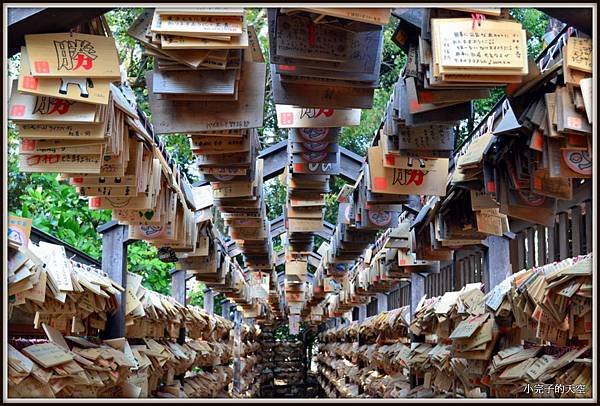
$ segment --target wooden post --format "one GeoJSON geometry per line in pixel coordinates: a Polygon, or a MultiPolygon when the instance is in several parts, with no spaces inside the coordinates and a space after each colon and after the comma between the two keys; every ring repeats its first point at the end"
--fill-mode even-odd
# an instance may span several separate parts
{"type": "Polygon", "coordinates": [[[233,391],[234,395],[239,395],[241,392],[241,378],[240,374],[241,370],[241,363],[240,359],[241,353],[241,329],[242,319],[241,312],[236,310],[234,315],[233,346],[233,391]]]}
{"type": "Polygon", "coordinates": [[[230,308],[231,304],[228,299],[224,299],[221,303],[222,307],[222,312],[221,316],[227,319],[230,319],[230,308]]]}
{"type": "Polygon", "coordinates": [[[352,318],[352,312],[353,311],[349,310],[342,316],[344,323],[351,323],[353,321],[352,318]]]}
{"type": "Polygon", "coordinates": [[[358,306],[358,321],[361,322],[366,318],[367,311],[366,306],[366,304],[363,304],[358,306]]]}
{"type": "Polygon", "coordinates": [[[474,256],[473,257],[474,269],[473,273],[474,277],[475,278],[473,282],[483,282],[482,269],[481,262],[482,260],[482,256],[480,252],[476,252],[474,256]]]}
{"type": "Polygon", "coordinates": [[[522,231],[518,233],[516,238],[517,242],[517,252],[518,258],[517,271],[519,271],[525,268],[526,268],[525,260],[524,237],[523,231],[522,231]]]}
{"type": "Polygon", "coordinates": [[[204,309],[207,314],[212,315],[214,314],[214,292],[209,288],[208,288],[204,290],[204,309]]]}
{"type": "Polygon", "coordinates": [[[387,294],[383,293],[377,293],[377,314],[388,311],[388,303],[387,298],[388,300],[387,294]]]}
{"type": "Polygon", "coordinates": [[[546,235],[545,233],[546,227],[537,224],[537,245],[538,259],[537,266],[541,266],[546,264],[546,235]]]}
{"type": "MultiPolygon", "coordinates": [[[[184,306],[187,306],[186,289],[186,270],[174,270],[171,274],[171,296],[177,301],[184,306]]],[[[185,326],[180,327],[178,336],[176,342],[181,345],[185,344],[186,334],[186,330],[185,326]]],[[[185,372],[175,376],[175,380],[176,379],[180,380],[182,384],[185,376],[185,372]]]]}
{"type": "Polygon", "coordinates": [[[471,283],[472,281],[472,271],[473,273],[472,267],[471,256],[466,256],[463,261],[465,272],[465,282],[467,283],[471,283]]]}
{"type": "Polygon", "coordinates": [[[593,205],[591,201],[585,202],[585,233],[586,249],[586,253],[591,253],[593,247],[592,242],[592,209],[593,205]]]}
{"type": "Polygon", "coordinates": [[[571,224],[572,240],[571,238],[572,246],[572,256],[576,256],[582,254],[581,245],[582,217],[581,212],[581,206],[577,205],[571,209],[571,224]]]}
{"type": "Polygon", "coordinates": [[[561,261],[567,258],[569,254],[568,245],[568,214],[564,212],[559,214],[559,227],[558,231],[559,235],[559,258],[561,261]]]}
{"type": "Polygon", "coordinates": [[[454,290],[459,290],[462,288],[463,280],[463,275],[461,263],[456,260],[456,252],[455,250],[452,254],[452,266],[454,270],[454,290]]]}
{"type": "MultiPolygon", "coordinates": [[[[410,296],[410,303],[409,322],[412,322],[418,304],[425,293],[425,278],[419,274],[415,272],[411,273],[410,296]]],[[[418,336],[409,331],[409,335],[411,343],[421,343],[425,341],[425,336],[422,335],[418,336]]],[[[417,378],[412,367],[409,370],[409,380],[411,388],[417,387],[417,378]]]]}
{"type": "Polygon", "coordinates": [[[556,224],[552,227],[550,227],[546,230],[548,231],[547,236],[547,243],[548,251],[547,262],[549,263],[553,263],[556,259],[556,251],[555,247],[556,247],[555,241],[556,241],[555,235],[556,229],[557,228],[556,224]]]}
{"type": "Polygon", "coordinates": [[[171,291],[171,296],[181,304],[186,307],[186,270],[175,270],[171,275],[171,280],[172,284],[171,291]]]}
{"type": "Polygon", "coordinates": [[[485,286],[485,291],[488,292],[496,286],[511,274],[511,270],[509,250],[509,240],[503,237],[495,236],[489,236],[487,239],[487,244],[488,248],[484,258],[484,266],[483,279],[485,286]]]}
{"type": "Polygon", "coordinates": [[[520,269],[518,263],[519,256],[518,255],[518,246],[519,242],[518,238],[513,238],[515,239],[510,240],[510,261],[512,269],[512,272],[515,273],[519,271],[520,269]]]}
{"type": "MultiPolygon", "coordinates": [[[[171,291],[171,296],[181,304],[184,306],[187,306],[186,299],[186,270],[175,270],[171,275],[171,280],[172,284],[171,291]]],[[[186,331],[185,327],[180,327],[179,335],[177,339],[177,343],[181,344],[185,344],[186,331]]]]}
{"type": "Polygon", "coordinates": [[[102,270],[114,281],[120,285],[125,289],[123,293],[119,292],[115,294],[117,306],[116,311],[108,316],[106,327],[102,335],[102,339],[109,339],[125,337],[125,293],[127,286],[127,260],[128,244],[132,242],[128,237],[128,226],[118,224],[115,220],[98,227],[97,231],[102,234],[102,270]]]}
{"type": "Polygon", "coordinates": [[[527,244],[527,264],[526,266],[529,270],[535,266],[535,236],[533,227],[526,228],[527,244]]]}
{"type": "Polygon", "coordinates": [[[425,293],[424,281],[425,281],[424,277],[417,273],[411,273],[410,298],[411,298],[410,303],[410,318],[411,322],[414,314],[415,314],[416,308],[419,302],[425,293]]]}

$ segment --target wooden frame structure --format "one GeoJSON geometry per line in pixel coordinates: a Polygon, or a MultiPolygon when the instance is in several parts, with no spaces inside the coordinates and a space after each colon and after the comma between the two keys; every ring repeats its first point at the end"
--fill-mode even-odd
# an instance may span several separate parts
{"type": "MultiPolygon", "coordinates": [[[[483,246],[455,253],[454,259],[442,265],[439,273],[426,275],[412,274],[410,283],[404,283],[388,294],[379,294],[369,304],[356,307],[352,319],[360,320],[386,310],[410,304],[412,315],[423,294],[430,296],[442,295],[445,291],[458,289],[466,283],[483,282],[487,291],[494,287],[510,273],[592,251],[592,180],[579,184],[572,201],[565,202],[558,208],[555,227],[545,227],[521,221],[512,221],[510,226],[515,238],[501,237],[489,237],[483,246]]],[[[9,30],[9,56],[17,53],[24,41],[24,34],[68,31],[73,27],[111,10],[110,8],[9,8],[8,20],[9,30]]],[[[102,234],[102,270],[125,289],[127,284],[127,259],[128,247],[134,240],[128,239],[128,228],[113,221],[99,227],[97,231],[102,234]]],[[[288,162],[287,141],[284,140],[261,151],[259,157],[264,159],[264,181],[268,180],[283,172],[288,162]]],[[[341,158],[341,178],[354,183],[364,162],[364,158],[340,146],[341,158]]],[[[116,338],[125,336],[125,304],[122,294],[117,293],[118,310],[110,316],[103,338],[116,338]]],[[[589,27],[587,19],[574,9],[563,12],[558,9],[540,9],[550,15],[555,16],[585,32],[589,27]]],[[[172,271],[172,295],[182,304],[186,305],[186,282],[190,277],[184,271],[172,271]]],[[[208,288],[205,292],[205,309],[212,315],[214,304],[214,293],[208,288]]],[[[275,236],[285,232],[282,215],[270,223],[275,236]]],[[[239,390],[239,350],[236,365],[234,361],[234,387],[239,390]]],[[[238,342],[242,315],[236,310],[233,314],[238,342]]],[[[226,299],[222,304],[223,316],[232,318],[231,306],[226,299]]],[[[328,239],[335,227],[326,222],[322,237],[328,239]]],[[[321,324],[319,330],[338,325],[341,321],[334,319],[321,324]]],[[[239,249],[232,241],[227,247],[230,255],[239,255],[239,249]]],[[[316,265],[321,258],[316,254],[310,257],[316,265]]],[[[178,340],[184,340],[186,332],[182,329],[178,340]]],[[[142,116],[145,126],[151,131],[148,121],[142,116]]],[[[277,263],[283,263],[283,256],[280,252],[277,263]]],[[[193,186],[200,186],[207,183],[198,183],[193,186]]]]}

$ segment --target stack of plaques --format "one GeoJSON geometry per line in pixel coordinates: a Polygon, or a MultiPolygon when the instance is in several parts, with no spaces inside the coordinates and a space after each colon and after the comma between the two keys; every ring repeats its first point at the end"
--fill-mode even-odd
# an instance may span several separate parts
{"type": "Polygon", "coordinates": [[[176,252],[176,269],[183,270],[195,275],[197,280],[201,281],[209,288],[223,294],[241,306],[247,317],[257,317],[258,304],[252,298],[252,287],[247,281],[240,265],[231,258],[227,247],[232,244],[225,244],[219,232],[212,222],[212,195],[210,185],[195,189],[197,199],[195,203],[199,210],[194,213],[195,221],[194,231],[196,242],[193,250],[186,252],[176,252]]]}
{"type": "Polygon", "coordinates": [[[156,133],[184,133],[211,136],[242,134],[244,129],[260,127],[262,123],[265,66],[262,62],[262,55],[259,48],[250,45],[243,9],[146,9],[128,30],[129,34],[142,43],[146,50],[153,50],[152,55],[156,58],[155,70],[146,74],[156,133]],[[208,56],[208,62],[203,63],[208,56]]]}
{"type": "Polygon", "coordinates": [[[273,370],[274,376],[274,397],[302,397],[304,388],[304,370],[303,357],[305,348],[301,341],[281,341],[276,343],[273,356],[274,366],[273,370]]]}
{"type": "MultiPolygon", "coordinates": [[[[215,204],[225,218],[226,223],[229,227],[229,235],[237,244],[244,254],[246,265],[250,270],[270,270],[272,266],[272,249],[270,225],[266,215],[266,206],[263,195],[264,191],[263,185],[263,159],[258,159],[249,163],[252,175],[252,180],[211,182],[215,204]]],[[[220,155],[225,158],[231,158],[231,155],[220,155]]]]}
{"type": "MultiPolygon", "coordinates": [[[[459,291],[446,292],[443,296],[420,300],[409,328],[413,334],[425,336],[427,343],[412,349],[408,362],[416,375],[423,378],[423,385],[419,385],[413,394],[419,398],[423,392],[432,392],[436,395],[457,391],[467,397],[498,397],[519,396],[526,384],[534,385],[540,383],[563,384],[565,379],[571,379],[570,384],[590,382],[591,376],[591,320],[591,306],[584,305],[591,300],[592,253],[512,274],[486,294],[481,291],[482,283],[468,284],[459,291]],[[479,381],[473,378],[483,375],[491,378],[479,381]],[[561,326],[564,320],[570,320],[568,327],[561,326]],[[463,383],[452,388],[455,379],[463,383]]],[[[580,397],[589,393],[583,385],[579,392],[558,394],[561,397],[580,397]]]]}
{"type": "Polygon", "coordinates": [[[277,320],[281,320],[285,312],[284,310],[285,296],[283,293],[282,286],[279,284],[276,270],[275,271],[275,267],[271,272],[270,287],[268,299],[268,305],[272,313],[277,320]]]}
{"type": "Polygon", "coordinates": [[[415,158],[404,155],[385,155],[382,146],[378,145],[368,148],[368,167],[367,190],[373,193],[400,195],[413,195],[444,196],[446,192],[446,186],[448,174],[448,158],[431,159],[427,158],[415,158]]]}
{"type": "Polygon", "coordinates": [[[380,313],[361,322],[354,321],[346,325],[324,331],[318,335],[319,340],[317,360],[319,377],[324,389],[330,393],[353,397],[405,397],[401,394],[410,389],[408,371],[405,367],[410,351],[408,344],[409,307],[405,306],[394,310],[380,313]]]}
{"type": "Polygon", "coordinates": [[[399,79],[388,104],[382,128],[379,132],[380,144],[388,161],[392,163],[394,157],[400,157],[404,156],[422,158],[449,157],[453,151],[455,136],[455,128],[458,119],[466,118],[470,115],[471,109],[470,102],[453,105],[449,107],[432,103],[424,104],[417,101],[413,91],[415,82],[414,78],[409,77],[399,79]]]}
{"type": "Polygon", "coordinates": [[[308,272],[308,263],[303,260],[287,260],[285,266],[285,298],[287,307],[290,315],[299,315],[304,307],[306,302],[305,291],[306,293],[306,283],[308,272]]]}
{"type": "Polygon", "coordinates": [[[339,109],[362,108],[372,108],[374,89],[378,87],[383,37],[383,28],[389,17],[389,9],[351,9],[327,8],[309,9],[305,8],[287,9],[268,8],[271,71],[275,103],[279,104],[306,107],[323,107],[339,109]]]}
{"type": "Polygon", "coordinates": [[[430,104],[427,109],[423,109],[424,104],[419,104],[414,95],[406,96],[406,84],[409,89],[414,88],[414,78],[400,78],[388,105],[385,118],[376,141],[379,145],[369,149],[368,157],[370,179],[368,188],[372,193],[415,195],[444,195],[448,164],[448,158],[453,151],[456,119],[468,117],[471,108],[470,103],[463,103],[461,107],[451,106],[454,110],[440,110],[439,105],[430,104]]]}
{"type": "Polygon", "coordinates": [[[119,61],[114,39],[101,35],[59,33],[29,35],[25,36],[26,47],[21,47],[21,70],[18,81],[13,82],[9,106],[9,118],[18,124],[17,129],[21,137],[20,157],[20,170],[24,172],[57,172],[91,174],[100,174],[109,160],[114,166],[119,159],[122,167],[127,151],[127,132],[125,128],[127,118],[138,118],[116,93],[111,82],[120,80],[119,61]]]}
{"type": "Polygon", "coordinates": [[[275,365],[273,360],[275,347],[275,340],[274,333],[275,335],[274,325],[263,323],[260,328],[260,333],[257,339],[260,344],[259,354],[261,355],[261,364],[262,372],[258,381],[260,382],[260,397],[265,398],[269,398],[273,397],[273,385],[274,381],[273,370],[275,365]]]}
{"type": "Polygon", "coordinates": [[[178,93],[183,93],[195,100],[210,98],[217,100],[237,100],[237,92],[239,85],[242,50],[247,48],[249,44],[248,28],[244,16],[244,10],[240,8],[231,9],[203,8],[159,8],[144,10],[129,30],[129,34],[142,43],[145,54],[155,58],[154,89],[166,100],[183,100],[178,93]]]}
{"type": "Polygon", "coordinates": [[[528,63],[526,35],[520,23],[510,20],[507,9],[464,9],[426,8],[422,9],[396,9],[391,13],[400,20],[392,40],[407,53],[406,76],[416,78],[416,91],[419,103],[457,103],[487,97],[489,89],[501,85],[521,82],[522,77],[528,74],[532,63],[528,63]],[[460,88],[460,92],[451,91],[460,88]]]}
{"type": "Polygon", "coordinates": [[[145,10],[130,28],[129,34],[141,42],[155,58],[155,70],[146,74],[155,132],[164,134],[187,133],[191,138],[191,149],[197,157],[197,162],[203,181],[211,183],[215,206],[223,213],[231,238],[236,241],[245,254],[246,264],[251,269],[270,269],[272,265],[269,224],[266,220],[262,183],[262,160],[256,160],[259,146],[256,128],[262,126],[266,68],[253,31],[247,29],[243,9],[215,8],[160,8],[155,10],[145,10]]]}
{"type": "Polygon", "coordinates": [[[423,259],[418,251],[413,251],[415,236],[410,231],[411,218],[403,215],[397,227],[386,230],[373,246],[366,251],[364,260],[359,263],[361,266],[357,276],[357,291],[361,294],[371,295],[377,292],[387,292],[393,289],[400,282],[410,282],[410,272],[424,273],[439,272],[439,259],[423,259]]]}
{"type": "Polygon", "coordinates": [[[592,123],[592,43],[592,39],[570,36],[567,41],[566,49],[563,49],[563,67],[564,81],[569,94],[573,100],[577,111],[585,111],[589,123],[592,123]]]}
{"type": "Polygon", "coordinates": [[[115,300],[116,294],[123,291],[122,287],[113,281],[100,270],[68,259],[64,247],[40,241],[39,245],[24,242],[20,244],[9,238],[8,262],[7,267],[8,293],[12,298],[8,306],[8,313],[11,324],[29,324],[36,328],[45,323],[63,332],[94,335],[105,329],[108,315],[116,309],[115,300]]]}
{"type": "Polygon", "coordinates": [[[459,120],[472,116],[471,100],[489,97],[491,88],[501,85],[520,83],[529,70],[525,33],[520,24],[506,19],[492,19],[501,16],[501,9],[483,10],[465,10],[425,9],[421,10],[397,9],[393,13],[400,21],[393,40],[407,52],[407,61],[387,109],[381,138],[388,140],[380,143],[386,155],[426,158],[449,157],[454,147],[454,128],[459,120]],[[471,11],[474,18],[463,18],[471,11]],[[481,12],[488,14],[488,18],[483,20],[481,12]]]}
{"type": "Polygon", "coordinates": [[[495,20],[488,18],[475,24],[471,18],[432,18],[430,22],[431,32],[431,50],[432,62],[429,66],[429,72],[434,81],[451,82],[469,82],[474,83],[501,84],[519,82],[528,72],[526,31],[522,27],[520,23],[504,20],[495,20]]]}
{"type": "Polygon", "coordinates": [[[312,249],[312,233],[322,231],[325,200],[323,195],[329,192],[329,184],[330,176],[339,173],[339,167],[340,155],[337,140],[339,128],[300,128],[290,130],[290,137],[288,141],[288,150],[292,156],[291,169],[287,174],[287,178],[285,182],[288,186],[287,191],[287,207],[285,215],[285,220],[288,233],[288,244],[291,252],[308,254],[312,249]]]}
{"type": "Polygon", "coordinates": [[[156,9],[146,9],[129,29],[128,34],[142,43],[155,59],[155,70],[146,74],[150,105],[156,133],[185,133],[208,137],[222,135],[221,131],[233,131],[238,134],[244,129],[261,127],[262,123],[265,68],[259,48],[250,47],[242,9],[228,9],[224,11],[212,9],[156,9]],[[236,14],[223,16],[222,12],[236,14]],[[202,63],[208,58],[211,63],[202,63]],[[169,63],[164,59],[170,57],[169,63]]]}
{"type": "MultiPolygon", "coordinates": [[[[229,333],[232,323],[217,316],[210,316],[197,309],[188,308],[201,315],[205,333],[203,339],[192,339],[180,344],[172,340],[163,340],[159,343],[151,338],[143,337],[131,343],[124,337],[109,339],[101,341],[91,337],[86,338],[76,335],[62,336],[60,329],[44,322],[40,324],[48,339],[12,339],[8,347],[9,376],[8,391],[11,397],[76,398],[116,397],[131,398],[170,397],[198,397],[217,396],[232,380],[230,363],[232,355],[229,333]],[[210,367],[211,371],[188,375],[181,384],[173,378],[177,375],[182,375],[200,366],[210,367]]],[[[77,334],[81,332],[68,330],[69,334],[77,334]]]]}
{"type": "Polygon", "coordinates": [[[262,366],[260,350],[260,344],[257,340],[259,331],[256,325],[251,325],[243,323],[241,327],[240,375],[241,391],[237,396],[244,398],[254,398],[258,395],[260,388],[260,378],[262,375],[262,366]]]}
{"type": "MultiPolygon", "coordinates": [[[[545,69],[542,75],[532,78],[510,96],[500,100],[485,120],[481,122],[457,153],[455,159],[456,165],[451,181],[453,186],[469,190],[472,210],[464,213],[475,230],[486,234],[501,235],[506,231],[506,216],[551,227],[555,224],[556,205],[561,200],[572,200],[576,189],[589,187],[589,179],[592,175],[592,127],[586,107],[592,98],[583,65],[591,68],[590,49],[580,45],[586,42],[584,38],[570,37],[566,33],[557,44],[566,43],[566,47],[558,48],[546,58],[542,58],[545,69]],[[575,57],[569,45],[579,48],[575,57]],[[573,80],[574,75],[581,75],[580,80],[573,80]],[[582,70],[578,74],[575,66],[582,70]]],[[[452,200],[469,199],[457,190],[450,200],[444,201],[444,206],[455,205],[452,200]]],[[[455,217],[448,222],[457,222],[455,217]]]]}
{"type": "Polygon", "coordinates": [[[101,35],[66,33],[29,35],[25,38],[27,46],[22,48],[21,74],[14,84],[9,105],[9,117],[17,124],[21,139],[20,154],[20,166],[22,172],[59,172],[61,177],[76,186],[80,195],[88,198],[91,209],[113,209],[113,219],[132,226],[129,230],[131,238],[146,240],[157,246],[171,246],[182,249],[189,249],[192,242],[191,227],[193,214],[188,206],[188,198],[184,193],[190,189],[186,179],[181,177],[177,168],[148,132],[138,113],[133,92],[125,86],[117,87],[110,82],[120,80],[119,62],[114,39],[101,35]]]}

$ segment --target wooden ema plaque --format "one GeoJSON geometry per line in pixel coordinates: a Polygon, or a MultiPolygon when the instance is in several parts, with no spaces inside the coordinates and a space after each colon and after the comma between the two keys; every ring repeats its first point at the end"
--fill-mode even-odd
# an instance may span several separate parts
{"type": "MultiPolygon", "coordinates": [[[[149,93],[149,100],[154,120],[154,128],[156,133],[191,133],[203,131],[254,128],[261,127],[263,122],[263,109],[265,82],[264,81],[266,68],[264,64],[254,63],[244,63],[240,85],[238,100],[234,102],[177,101],[158,100],[153,93],[149,93]]],[[[148,85],[152,87],[152,74],[147,74],[148,85]]]]}
{"type": "Polygon", "coordinates": [[[33,76],[38,77],[74,77],[103,78],[113,80],[120,80],[119,60],[114,39],[102,36],[76,33],[63,33],[61,34],[43,34],[25,35],[25,41],[30,64],[33,76]]]}

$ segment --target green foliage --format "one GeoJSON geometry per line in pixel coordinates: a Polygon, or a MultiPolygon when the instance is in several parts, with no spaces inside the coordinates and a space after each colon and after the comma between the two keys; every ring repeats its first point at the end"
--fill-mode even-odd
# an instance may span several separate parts
{"type": "Polygon", "coordinates": [[[202,283],[198,283],[194,285],[187,297],[187,304],[200,307],[204,307],[204,291],[207,287],[202,283]]]}
{"type": "Polygon", "coordinates": [[[25,191],[25,190],[30,183],[30,175],[19,171],[19,159],[18,155],[19,141],[18,135],[14,123],[9,123],[7,135],[7,143],[8,157],[7,161],[8,169],[7,185],[8,195],[8,210],[13,212],[21,208],[20,197],[25,191]]]}
{"type": "Polygon", "coordinates": [[[276,252],[281,251],[283,248],[281,237],[280,234],[279,236],[273,237],[272,240],[273,246],[273,250],[276,252]]]}
{"type": "Polygon", "coordinates": [[[289,329],[289,324],[285,323],[279,324],[275,330],[274,336],[277,341],[301,341],[303,333],[307,328],[307,324],[301,321],[298,334],[294,335],[290,334],[289,329]]]}
{"type": "Polygon", "coordinates": [[[264,184],[265,190],[265,199],[267,206],[267,216],[269,220],[272,220],[283,214],[283,210],[284,210],[287,192],[286,186],[281,183],[278,178],[269,181],[264,184]]]}
{"type": "Polygon", "coordinates": [[[180,170],[187,175],[189,181],[193,183],[199,179],[199,174],[191,148],[190,140],[186,134],[171,134],[169,135],[160,135],[159,137],[165,145],[165,149],[179,166],[180,170]]]}
{"type": "Polygon", "coordinates": [[[170,295],[171,285],[170,271],[175,267],[172,263],[165,263],[159,260],[157,256],[157,249],[144,241],[137,241],[128,246],[128,270],[133,273],[143,276],[143,280],[142,285],[152,290],[166,295],[170,295]]]}
{"type": "Polygon", "coordinates": [[[214,314],[221,315],[222,313],[222,306],[221,302],[227,297],[224,294],[220,293],[214,297],[214,304],[213,311],[214,309],[214,314]]]}
{"type": "Polygon", "coordinates": [[[535,58],[542,51],[543,41],[542,37],[546,31],[549,21],[549,17],[544,13],[534,8],[514,8],[510,10],[510,15],[516,20],[522,24],[527,33],[528,39],[527,43],[528,49],[528,54],[530,57],[535,58]]]}
{"type": "Polygon", "coordinates": [[[87,200],[80,199],[75,189],[67,183],[56,181],[56,174],[32,174],[27,185],[20,196],[21,206],[12,210],[17,216],[32,218],[34,226],[60,239],[97,259],[101,258],[102,249],[100,237],[95,228],[111,219],[110,211],[89,210],[87,200]]]}
{"type": "Polygon", "coordinates": [[[128,29],[137,17],[142,12],[143,8],[115,8],[105,15],[118,49],[120,61],[125,68],[129,77],[136,77],[145,72],[141,69],[145,67],[139,64],[142,49],[141,45],[134,39],[127,34],[128,29]]]}
{"type": "Polygon", "coordinates": [[[56,173],[34,174],[20,173],[18,162],[18,134],[13,124],[8,127],[8,144],[9,148],[8,163],[8,168],[10,175],[8,179],[8,208],[9,212],[19,216],[31,218],[34,226],[60,239],[95,258],[100,260],[102,249],[100,236],[96,231],[97,226],[111,220],[111,212],[104,210],[93,210],[89,209],[87,200],[81,199],[73,186],[64,181],[58,181],[56,173]]]}
{"type": "Polygon", "coordinates": [[[338,218],[338,212],[339,206],[337,200],[337,196],[342,188],[346,182],[340,177],[333,177],[330,181],[330,186],[331,192],[327,195],[325,199],[326,204],[325,217],[324,215],[325,220],[332,224],[337,224],[338,218]]]}

